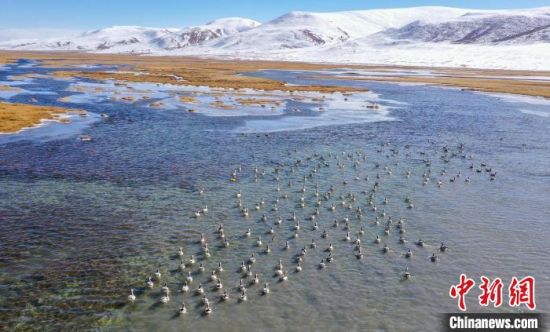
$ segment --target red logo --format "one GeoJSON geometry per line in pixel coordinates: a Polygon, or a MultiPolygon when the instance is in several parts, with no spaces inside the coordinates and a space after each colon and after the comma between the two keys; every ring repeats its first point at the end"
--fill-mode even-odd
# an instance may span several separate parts
{"type": "MultiPolygon", "coordinates": [[[[513,307],[517,307],[524,304],[531,310],[536,309],[535,296],[535,277],[527,276],[520,280],[515,277],[513,277],[508,288],[509,306],[513,307]]],[[[503,301],[503,283],[500,278],[496,278],[492,281],[488,278],[482,275],[479,287],[481,293],[478,297],[480,306],[489,306],[490,302],[496,308],[502,305],[503,301]]],[[[467,310],[465,297],[475,285],[475,281],[469,278],[464,274],[461,273],[459,283],[451,286],[449,291],[450,297],[458,299],[458,307],[462,312],[467,310]]]]}
{"type": "Polygon", "coordinates": [[[509,306],[519,306],[524,303],[530,310],[534,310],[536,308],[535,299],[535,277],[528,276],[518,281],[516,277],[512,277],[512,281],[508,289],[509,293],[509,306]]]}
{"type": "Polygon", "coordinates": [[[460,283],[457,285],[453,285],[450,289],[450,295],[453,299],[458,297],[458,306],[461,311],[466,311],[465,297],[471,289],[475,284],[474,280],[467,278],[466,274],[460,274],[460,283]]]}

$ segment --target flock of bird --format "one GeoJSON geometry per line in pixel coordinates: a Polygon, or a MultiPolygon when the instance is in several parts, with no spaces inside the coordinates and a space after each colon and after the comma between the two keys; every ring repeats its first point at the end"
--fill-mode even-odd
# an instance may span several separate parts
{"type": "MultiPolygon", "coordinates": [[[[415,200],[410,194],[383,186],[390,179],[405,181],[417,181],[418,186],[434,185],[440,187],[460,181],[468,183],[476,173],[487,174],[490,180],[495,180],[497,172],[484,163],[475,163],[473,156],[465,153],[464,145],[435,147],[432,152],[413,152],[408,145],[400,149],[385,142],[372,152],[375,158],[363,151],[315,153],[275,167],[269,171],[255,167],[247,174],[240,165],[230,173],[231,186],[235,186],[230,209],[234,209],[236,220],[225,220],[241,228],[240,234],[231,234],[219,220],[213,220],[215,226],[210,235],[202,233],[189,245],[175,249],[174,259],[180,264],[174,269],[177,281],[177,290],[171,289],[164,274],[171,269],[159,267],[145,282],[145,286],[130,290],[129,301],[136,302],[138,295],[161,286],[159,302],[163,304],[170,302],[174,293],[190,301],[194,296],[201,301],[197,306],[205,316],[213,313],[213,302],[245,302],[254,288],[254,294],[268,296],[277,283],[288,282],[294,273],[302,273],[306,263],[320,273],[336,259],[347,258],[368,261],[368,255],[390,253],[392,240],[397,243],[405,260],[400,278],[406,280],[413,277],[407,263],[415,254],[412,248],[423,248],[432,251],[425,258],[435,264],[449,247],[445,244],[428,245],[421,239],[412,239],[412,244],[405,235],[410,224],[404,216],[406,210],[416,209],[415,200]],[[232,250],[236,245],[241,249],[231,260],[235,266],[225,266],[211,257],[214,250],[232,250]],[[266,200],[242,183],[246,182],[268,194],[272,199],[266,200]],[[447,170],[453,159],[461,160],[462,169],[453,171],[447,170]],[[265,256],[276,263],[271,274],[267,272],[265,256]],[[225,284],[230,275],[239,282],[234,284],[225,284]],[[239,259],[244,247],[249,253],[239,259]],[[407,167],[399,167],[403,161],[408,162],[407,167]],[[351,169],[348,176],[343,175],[346,169],[351,169]]],[[[210,212],[206,204],[192,213],[197,222],[207,220],[210,212]]],[[[188,311],[188,306],[182,301],[178,313],[184,316],[188,311]]],[[[203,196],[206,190],[200,187],[198,194],[203,196]]]]}

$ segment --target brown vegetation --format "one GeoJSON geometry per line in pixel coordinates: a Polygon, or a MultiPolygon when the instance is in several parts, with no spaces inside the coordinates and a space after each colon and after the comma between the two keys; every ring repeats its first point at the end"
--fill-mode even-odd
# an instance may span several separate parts
{"type": "Polygon", "coordinates": [[[41,106],[13,103],[0,102],[0,133],[12,133],[17,132],[25,128],[35,126],[39,124],[44,120],[59,120],[61,115],[75,110],[66,109],[58,107],[41,106]]]}
{"type": "Polygon", "coordinates": [[[550,98],[550,81],[510,79],[478,77],[377,77],[357,77],[337,77],[337,79],[346,80],[391,81],[389,82],[423,83],[432,84],[456,87],[478,91],[498,93],[508,93],[535,96],[541,96],[546,98],[550,98]]]}

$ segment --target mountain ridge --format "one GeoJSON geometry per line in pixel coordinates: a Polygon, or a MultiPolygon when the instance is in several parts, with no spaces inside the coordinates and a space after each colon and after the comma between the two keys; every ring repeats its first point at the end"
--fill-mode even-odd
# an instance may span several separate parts
{"type": "Polygon", "coordinates": [[[151,28],[136,26],[116,26],[88,31],[76,36],[43,40],[11,41],[0,43],[0,48],[15,50],[73,50],[104,53],[129,53],[171,55],[197,55],[228,56],[234,58],[293,60],[348,63],[353,62],[365,63],[384,62],[384,52],[388,58],[404,57],[400,64],[415,64],[465,66],[477,66],[476,62],[496,67],[512,65],[518,68],[545,69],[550,70],[550,60],[541,60],[542,54],[537,53],[523,59],[529,47],[538,52],[550,51],[550,7],[503,10],[482,10],[435,6],[329,12],[292,11],[264,23],[245,18],[235,17],[217,19],[202,25],[179,28],[151,28]],[[441,58],[430,56],[430,61],[422,59],[425,49],[433,49],[434,55],[441,54],[441,58]],[[498,54],[507,49],[521,56],[518,63],[514,65],[513,54],[498,54]],[[482,57],[498,59],[493,66],[482,57]],[[457,52],[453,57],[450,49],[457,52]],[[472,58],[474,54],[482,59],[472,58]]]}

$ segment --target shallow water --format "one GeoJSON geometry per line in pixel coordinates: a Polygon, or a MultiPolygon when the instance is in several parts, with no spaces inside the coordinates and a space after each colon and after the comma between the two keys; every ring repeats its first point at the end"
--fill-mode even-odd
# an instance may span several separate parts
{"type": "MultiPolygon", "coordinates": [[[[67,90],[74,82],[42,78],[18,86],[32,93],[12,96],[9,101],[27,102],[32,96],[41,104],[86,108],[92,115],[104,112],[110,117],[83,124],[51,125],[0,138],[0,319],[7,328],[38,328],[159,330],[257,330],[438,330],[441,312],[457,312],[456,302],[447,293],[462,272],[476,279],[481,275],[500,277],[506,282],[513,276],[533,275],[537,280],[537,311],[547,312],[550,305],[548,218],[550,211],[550,119],[521,110],[549,113],[549,106],[453,89],[360,82],[337,82],[372,89],[381,105],[388,106],[388,114],[370,121],[359,119],[338,123],[338,110],[321,114],[305,109],[302,114],[224,116],[190,113],[177,108],[156,110],[142,105],[104,100],[93,103],[61,103],[58,98],[78,93],[67,90]],[[182,246],[186,259],[192,254],[202,257],[198,237],[205,233],[213,256],[205,262],[205,276],[195,275],[192,290],[221,262],[225,269],[221,277],[232,298],[230,303],[217,303],[218,291],[208,291],[215,312],[206,318],[201,315],[200,297],[178,293],[184,279],[175,253],[182,246]],[[270,283],[272,295],[259,296],[260,285],[249,288],[247,303],[236,303],[239,265],[254,251],[259,259],[252,269],[270,283]],[[361,224],[366,230],[362,243],[367,257],[356,260],[351,245],[343,241],[343,228],[334,229],[331,222],[350,216],[353,239],[361,224]],[[395,221],[404,216],[408,244],[399,244],[397,229],[384,236],[384,222],[373,224],[383,208],[395,221]],[[161,293],[158,281],[153,290],[145,290],[145,281],[159,266],[172,291],[171,301],[162,307],[158,302],[161,293]],[[314,184],[323,193],[335,185],[335,199],[321,204],[318,220],[321,230],[313,232],[308,218],[315,209],[314,184]],[[272,243],[267,233],[279,213],[283,220],[268,256],[254,244],[260,233],[264,242],[272,243]],[[321,155],[329,162],[306,183],[306,208],[297,207],[303,177],[317,165],[321,155]],[[293,274],[293,256],[314,237],[319,248],[308,250],[301,273],[293,274]],[[326,208],[350,191],[358,197],[352,210],[340,206],[333,214],[326,208]],[[335,245],[335,261],[321,271],[316,268],[329,240],[335,245]],[[285,240],[294,234],[289,216],[295,210],[301,223],[300,239],[290,239],[291,250],[282,251],[285,240]],[[279,257],[290,271],[287,283],[279,283],[271,274],[279,257]],[[376,180],[382,184],[376,197],[377,213],[368,209],[367,195],[360,192],[371,189],[376,180]],[[214,232],[221,221],[232,246],[223,249],[214,232]],[[235,192],[243,191],[243,202],[252,212],[245,220],[236,206],[235,192]],[[478,167],[481,161],[499,173],[493,182],[487,173],[468,169],[472,162],[478,167]],[[422,186],[422,173],[428,169],[422,159],[431,159],[432,181],[422,186]],[[275,192],[274,167],[281,169],[281,193],[275,192]],[[378,234],[391,250],[385,255],[373,240],[378,234]],[[190,311],[184,318],[175,315],[182,299],[190,311]],[[270,211],[275,198],[288,191],[277,212],[270,211]],[[198,219],[192,214],[207,203],[210,212],[198,219]],[[139,299],[133,304],[127,304],[127,295],[133,286],[139,299]],[[228,181],[232,170],[241,165],[237,183],[228,181]],[[357,152],[365,153],[369,157],[354,169],[357,152]],[[415,209],[407,209],[403,201],[408,194],[413,198],[415,209]],[[414,277],[404,282],[401,275],[407,265],[414,277]],[[436,251],[441,240],[451,247],[445,254],[436,251]],[[93,135],[91,143],[77,140],[80,133],[93,135]],[[360,205],[366,212],[359,222],[354,211],[360,205]],[[443,146],[449,146],[448,163],[441,159],[443,146]],[[420,249],[412,243],[421,237],[428,245],[420,249]],[[257,213],[253,208],[263,198],[266,206],[257,213]],[[410,261],[402,255],[409,247],[415,254],[410,261]],[[254,234],[249,240],[241,236],[249,226],[254,234]],[[434,251],[441,257],[434,265],[428,258],[434,251]],[[462,177],[452,184],[448,179],[460,170],[462,177]],[[323,227],[330,233],[330,240],[319,238],[323,227]],[[288,168],[300,158],[304,161],[290,173],[288,168]],[[254,181],[254,168],[267,172],[254,181]],[[57,94],[31,94],[44,89],[57,94]],[[383,196],[390,197],[387,206],[382,205],[383,196]],[[259,218],[265,213],[269,219],[264,224],[259,218]],[[440,189],[435,184],[439,178],[444,183],[440,189]],[[404,175],[408,169],[413,173],[408,180],[404,175]],[[352,153],[350,160],[341,151],[352,153]],[[389,166],[392,176],[382,168],[389,166]],[[457,149],[464,142],[464,152],[457,149]]],[[[329,78],[312,81],[297,73],[268,71],[256,74],[281,79],[294,84],[337,84],[329,78]]],[[[1,82],[11,75],[31,72],[45,74],[50,70],[23,61],[0,71],[1,82]]],[[[471,312],[491,310],[479,307],[473,290],[467,301],[471,312]]],[[[521,310],[502,306],[497,312],[521,310]]]]}

